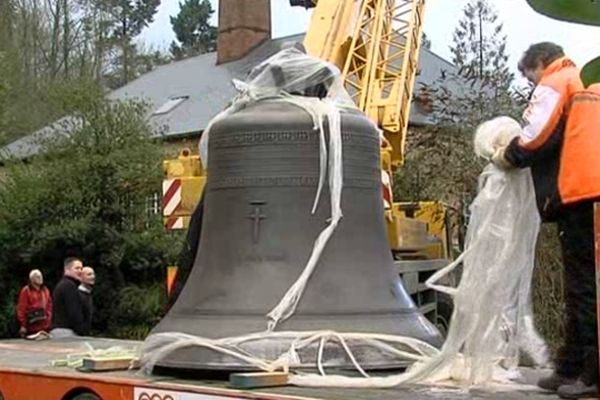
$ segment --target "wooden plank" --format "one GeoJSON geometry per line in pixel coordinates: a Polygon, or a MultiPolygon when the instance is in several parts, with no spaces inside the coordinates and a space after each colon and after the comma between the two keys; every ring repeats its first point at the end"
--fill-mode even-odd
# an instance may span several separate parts
{"type": "Polygon", "coordinates": [[[117,358],[84,358],[82,367],[78,370],[85,372],[114,371],[121,370],[127,370],[131,367],[135,368],[137,360],[132,357],[121,357],[117,358]]]}
{"type": "Polygon", "coordinates": [[[229,386],[233,388],[240,389],[260,388],[269,387],[286,386],[288,383],[288,373],[282,372],[260,372],[258,373],[235,373],[230,375],[229,382],[229,386]]]}

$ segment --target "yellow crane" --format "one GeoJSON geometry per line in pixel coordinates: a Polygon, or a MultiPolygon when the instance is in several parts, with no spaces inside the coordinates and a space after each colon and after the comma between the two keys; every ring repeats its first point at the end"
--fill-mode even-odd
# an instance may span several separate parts
{"type": "Polygon", "coordinates": [[[324,0],[290,0],[291,5],[314,8],[310,25],[304,40],[304,45],[308,53],[337,65],[342,73],[346,88],[357,105],[384,133],[385,141],[381,151],[382,169],[391,185],[386,190],[389,203],[386,213],[390,246],[396,252],[419,250],[433,258],[450,257],[450,246],[446,224],[446,213],[442,204],[437,202],[403,203],[392,203],[391,184],[394,170],[403,164],[414,83],[418,67],[426,0],[344,0],[335,2],[324,0]],[[438,242],[428,247],[425,243],[423,224],[427,226],[428,233],[438,238],[438,242]]]}
{"type": "Polygon", "coordinates": [[[305,0],[304,5],[315,7],[309,28],[305,37],[304,45],[308,53],[337,65],[342,72],[346,87],[358,107],[382,129],[391,147],[391,161],[394,166],[402,165],[413,87],[418,65],[418,61],[422,32],[422,23],[426,0],[365,0],[361,1],[349,0],[334,2],[322,0],[305,0]]]}

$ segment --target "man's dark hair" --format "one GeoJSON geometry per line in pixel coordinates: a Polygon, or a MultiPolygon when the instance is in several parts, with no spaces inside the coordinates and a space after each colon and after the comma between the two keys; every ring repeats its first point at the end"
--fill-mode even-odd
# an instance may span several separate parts
{"type": "Polygon", "coordinates": [[[533,44],[526,50],[518,64],[518,68],[521,73],[528,69],[535,69],[540,65],[545,68],[558,58],[564,57],[564,52],[561,46],[551,42],[540,42],[542,43],[533,44]]]}
{"type": "Polygon", "coordinates": [[[80,259],[76,257],[69,257],[65,259],[63,263],[63,267],[66,268],[71,264],[76,261],[80,261],[81,263],[81,259],[80,259]]]}

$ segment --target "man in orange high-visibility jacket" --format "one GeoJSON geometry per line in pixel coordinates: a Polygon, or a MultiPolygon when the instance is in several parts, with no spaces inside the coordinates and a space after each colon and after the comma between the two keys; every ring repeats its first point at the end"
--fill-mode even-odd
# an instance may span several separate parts
{"type": "Polygon", "coordinates": [[[565,399],[598,394],[598,352],[597,337],[593,205],[595,200],[600,199],[600,85],[594,85],[586,90],[581,82],[579,70],[571,60],[565,57],[561,47],[552,43],[540,43],[531,46],[524,54],[519,64],[520,71],[536,86],[523,118],[525,122],[521,136],[516,138],[506,147],[496,149],[493,159],[496,165],[505,169],[514,167],[523,168],[530,167],[534,183],[538,208],[544,221],[557,222],[563,258],[566,311],[566,337],[555,361],[555,370],[551,376],[540,380],[538,386],[556,392],[565,399]]]}

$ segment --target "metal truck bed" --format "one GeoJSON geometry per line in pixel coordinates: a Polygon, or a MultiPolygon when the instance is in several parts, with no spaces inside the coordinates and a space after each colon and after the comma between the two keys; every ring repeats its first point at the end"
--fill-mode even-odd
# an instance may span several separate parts
{"type": "MultiPolygon", "coordinates": [[[[132,347],[140,342],[97,338],[78,338],[45,341],[8,340],[0,341],[0,390],[3,394],[0,399],[7,400],[44,400],[49,399],[63,400],[74,399],[73,395],[88,389],[104,400],[211,400],[234,399],[306,399],[337,400],[358,399],[407,400],[454,399],[465,399],[552,400],[558,398],[531,387],[516,387],[509,391],[496,392],[477,390],[465,391],[444,389],[439,387],[413,387],[382,390],[378,389],[319,389],[292,387],[282,387],[244,391],[227,388],[227,382],[203,380],[185,380],[162,376],[147,376],[135,371],[95,372],[82,372],[66,367],[55,367],[50,365],[52,360],[65,358],[67,355],[84,351],[86,342],[97,349],[119,346],[132,347]],[[33,385],[37,385],[38,394],[32,397],[27,390],[33,385]]],[[[523,374],[527,383],[533,384],[539,376],[549,372],[524,369],[523,374]]]]}

